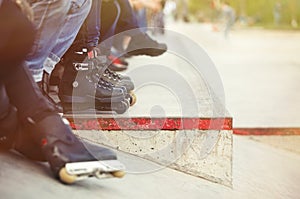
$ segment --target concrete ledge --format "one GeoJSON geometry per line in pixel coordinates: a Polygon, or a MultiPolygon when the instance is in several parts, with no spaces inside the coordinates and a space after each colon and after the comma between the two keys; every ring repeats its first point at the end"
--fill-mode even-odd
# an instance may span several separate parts
{"type": "Polygon", "coordinates": [[[169,167],[192,175],[204,178],[213,182],[228,186],[232,186],[232,130],[199,130],[153,131],[130,131],[126,130],[116,131],[97,131],[77,130],[76,134],[85,139],[117,149],[150,160],[163,166],[169,167]]]}
{"type": "Polygon", "coordinates": [[[64,115],[69,120],[71,127],[75,130],[136,130],[140,131],[151,130],[167,130],[171,131],[178,130],[232,130],[232,118],[229,117],[225,118],[197,118],[189,117],[191,118],[183,117],[152,118],[148,117],[106,117],[101,117],[98,115],[64,115]]]}
{"type": "Polygon", "coordinates": [[[234,128],[233,130],[234,134],[239,135],[243,135],[247,136],[252,135],[257,135],[261,136],[266,135],[283,135],[281,136],[287,135],[291,136],[292,135],[300,135],[300,128],[290,127],[292,128],[285,127],[287,128],[265,127],[267,128],[262,127],[264,128],[234,128]]]}

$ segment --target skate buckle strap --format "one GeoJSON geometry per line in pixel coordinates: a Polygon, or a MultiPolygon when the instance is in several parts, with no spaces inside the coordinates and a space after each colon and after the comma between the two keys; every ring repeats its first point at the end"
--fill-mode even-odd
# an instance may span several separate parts
{"type": "Polygon", "coordinates": [[[89,64],[87,63],[73,63],[73,65],[76,71],[85,71],[89,70],[89,64]]]}
{"type": "Polygon", "coordinates": [[[87,53],[89,59],[91,59],[97,57],[97,53],[98,54],[96,50],[92,49],[94,50],[92,50],[88,52],[87,53]]]}

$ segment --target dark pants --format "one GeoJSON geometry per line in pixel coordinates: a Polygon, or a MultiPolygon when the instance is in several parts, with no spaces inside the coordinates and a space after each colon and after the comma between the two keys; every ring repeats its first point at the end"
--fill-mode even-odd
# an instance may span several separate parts
{"type": "MultiPolygon", "coordinates": [[[[104,2],[102,6],[101,19],[101,33],[102,37],[101,37],[100,41],[103,41],[110,37],[123,32],[126,31],[134,29],[136,30],[139,28],[136,16],[128,0],[114,0],[116,1],[105,3],[104,2]]],[[[109,43],[119,50],[122,51],[124,50],[122,45],[123,43],[123,36],[125,36],[121,34],[116,37],[115,36],[112,40],[108,40],[107,43],[109,43]]],[[[137,34],[141,31],[134,31],[129,33],[132,33],[130,34],[137,33],[137,34]]],[[[126,35],[129,36],[135,36],[133,35],[126,35]]]]}
{"type": "Polygon", "coordinates": [[[116,31],[117,25],[120,18],[120,14],[121,12],[120,7],[117,1],[111,1],[109,2],[103,2],[102,4],[101,11],[101,15],[99,16],[101,19],[101,36],[100,41],[104,41],[110,37],[114,36],[116,31]]]}
{"type": "MultiPolygon", "coordinates": [[[[53,113],[53,107],[42,94],[38,86],[34,81],[32,76],[22,64],[34,41],[34,29],[31,23],[27,19],[16,5],[9,0],[4,0],[4,1],[0,8],[0,36],[1,40],[0,45],[0,84],[5,87],[7,97],[11,105],[17,108],[19,120],[26,121],[29,118],[33,118],[35,122],[40,120],[50,113],[53,113]]],[[[7,110],[7,103],[1,103],[0,106],[1,111],[7,110]]]]}
{"type": "Polygon", "coordinates": [[[128,0],[115,0],[114,3],[110,2],[106,3],[103,3],[102,7],[101,18],[101,32],[104,37],[103,40],[109,37],[127,30],[137,29],[139,28],[136,16],[128,0]],[[110,35],[107,34],[110,33],[110,35]]]}
{"type": "Polygon", "coordinates": [[[129,30],[139,28],[139,27],[135,13],[132,8],[128,0],[117,0],[118,4],[119,3],[121,10],[120,18],[117,25],[116,33],[118,33],[129,30]]]}

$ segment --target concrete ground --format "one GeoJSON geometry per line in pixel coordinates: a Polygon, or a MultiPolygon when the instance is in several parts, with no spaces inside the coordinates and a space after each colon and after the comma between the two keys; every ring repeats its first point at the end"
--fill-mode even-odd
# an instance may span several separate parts
{"type": "Polygon", "coordinates": [[[300,154],[300,136],[250,136],[250,139],[263,143],[267,144],[276,148],[280,148],[291,152],[300,154]]]}
{"type": "MultiPolygon", "coordinates": [[[[92,179],[79,182],[71,186],[64,185],[53,179],[47,165],[32,162],[16,154],[0,154],[0,188],[1,198],[6,199],[22,198],[26,199],[45,198],[43,199],[58,198],[66,198],[70,199],[81,198],[133,199],[141,198],[148,199],[158,198],[169,199],[175,199],[188,198],[192,199],[207,198],[229,198],[256,198],[299,198],[300,166],[300,155],[299,155],[258,143],[246,137],[234,136],[233,169],[233,188],[231,188],[209,182],[203,179],[190,176],[177,171],[166,168],[153,172],[136,174],[130,173],[122,179],[112,179],[102,180],[92,179]]],[[[133,171],[135,169],[151,167],[152,163],[146,161],[126,154],[119,154],[119,159],[133,171]]]]}
{"type": "MultiPolygon", "coordinates": [[[[64,185],[53,179],[51,173],[46,165],[29,161],[22,157],[12,153],[0,153],[0,198],[107,198],[111,199],[162,198],[231,198],[299,198],[300,191],[298,187],[300,180],[300,154],[285,150],[280,147],[255,141],[253,137],[246,137],[234,136],[233,161],[233,188],[229,188],[194,177],[166,168],[154,172],[139,174],[129,173],[124,179],[98,180],[94,179],[83,181],[71,186],[64,185]]],[[[258,30],[237,30],[233,32],[229,40],[225,40],[220,33],[212,32],[209,25],[189,24],[178,24],[169,28],[183,33],[204,47],[214,62],[223,81],[226,97],[226,106],[230,114],[234,117],[235,127],[298,127],[300,120],[298,116],[300,105],[300,97],[298,80],[300,76],[300,62],[298,57],[300,34],[296,32],[278,32],[258,30]]],[[[153,164],[130,155],[119,153],[120,160],[132,171],[148,167],[153,164]]],[[[155,108],[151,113],[156,114],[155,108]]]]}

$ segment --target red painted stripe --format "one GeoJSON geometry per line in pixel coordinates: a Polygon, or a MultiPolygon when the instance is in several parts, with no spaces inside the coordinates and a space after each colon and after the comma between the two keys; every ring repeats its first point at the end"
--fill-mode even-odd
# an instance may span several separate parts
{"type": "Polygon", "coordinates": [[[151,118],[96,118],[80,117],[76,117],[72,118],[67,116],[67,118],[70,122],[72,128],[76,130],[196,130],[232,130],[232,118],[151,118]]]}
{"type": "Polygon", "coordinates": [[[252,135],[300,135],[300,128],[234,128],[233,131],[234,134],[239,135],[243,135],[247,136],[252,135]]]}

